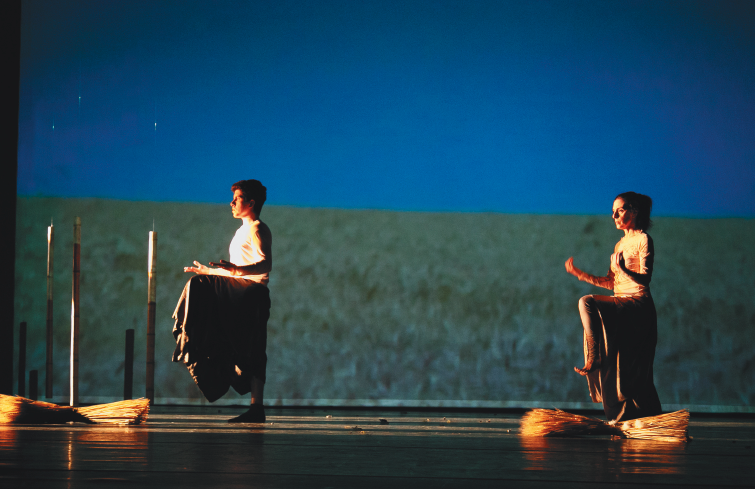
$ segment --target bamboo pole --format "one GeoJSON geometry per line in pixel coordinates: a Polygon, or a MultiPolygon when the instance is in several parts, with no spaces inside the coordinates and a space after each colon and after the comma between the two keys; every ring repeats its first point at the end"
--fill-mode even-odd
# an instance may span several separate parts
{"type": "Polygon", "coordinates": [[[10,322],[10,327],[5,328],[5,324],[0,323],[0,327],[4,330],[0,332],[3,339],[7,339],[7,344],[4,342],[0,342],[1,349],[0,350],[0,359],[4,361],[0,367],[5,366],[9,368],[4,369],[0,369],[0,395],[13,395],[13,382],[12,373],[14,357],[14,329],[13,322],[10,322]],[[3,353],[6,353],[5,358],[3,359],[3,353]]]}
{"type": "Polygon", "coordinates": [[[124,367],[124,400],[132,399],[133,395],[133,374],[134,352],[134,329],[126,329],[126,336],[125,358],[124,367]]]}
{"type": "Polygon", "coordinates": [[[81,230],[81,221],[80,217],[75,217],[74,226],[73,265],[72,294],[71,328],[70,369],[70,406],[78,406],[79,402],[78,382],[79,378],[79,327],[80,323],[79,302],[80,266],[81,230]]]}
{"type": "Polygon", "coordinates": [[[148,273],[148,307],[147,340],[146,377],[146,397],[153,404],[155,396],[154,394],[155,340],[156,296],[156,278],[155,274],[157,235],[156,231],[149,231],[149,238],[148,273]]]}
{"type": "Polygon", "coordinates": [[[18,376],[18,395],[24,397],[25,393],[26,359],[26,349],[27,327],[27,323],[21,321],[19,331],[19,353],[18,376]]]}
{"type": "Polygon", "coordinates": [[[47,303],[46,326],[46,359],[45,382],[45,397],[50,399],[53,395],[53,278],[54,246],[54,228],[52,222],[48,229],[48,247],[47,270],[47,303]]]}
{"type": "Polygon", "coordinates": [[[38,370],[31,370],[29,373],[29,398],[33,400],[37,400],[38,396],[38,370]]]}

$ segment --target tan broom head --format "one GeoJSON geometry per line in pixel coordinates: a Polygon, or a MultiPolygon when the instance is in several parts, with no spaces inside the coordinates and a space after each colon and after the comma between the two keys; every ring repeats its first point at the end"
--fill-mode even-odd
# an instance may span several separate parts
{"type": "Polygon", "coordinates": [[[98,423],[129,424],[139,424],[147,419],[149,410],[150,401],[146,398],[127,400],[78,408],[78,412],[84,415],[89,419],[98,423]]]}
{"type": "Polygon", "coordinates": [[[607,423],[601,420],[566,412],[561,410],[535,409],[526,412],[521,422],[520,434],[524,436],[561,436],[610,435],[623,438],[644,439],[676,442],[689,440],[688,431],[689,412],[685,410],[616,423],[607,423]]]}
{"type": "Polygon", "coordinates": [[[39,401],[35,401],[17,396],[12,396],[0,394],[0,423],[35,424],[58,424],[73,421],[91,423],[92,421],[77,412],[75,408],[39,401]]]}
{"type": "Polygon", "coordinates": [[[34,424],[43,423],[65,423],[71,421],[90,423],[138,424],[146,420],[149,412],[149,400],[145,398],[121,401],[78,408],[69,407],[40,401],[36,401],[17,396],[0,395],[0,423],[34,424]]]}

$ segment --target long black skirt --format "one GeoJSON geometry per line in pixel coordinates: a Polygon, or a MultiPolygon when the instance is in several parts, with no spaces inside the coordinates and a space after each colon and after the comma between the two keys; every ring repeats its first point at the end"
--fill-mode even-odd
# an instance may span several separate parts
{"type": "MultiPolygon", "coordinates": [[[[603,327],[602,335],[596,338],[599,342],[601,362],[600,368],[589,373],[587,377],[588,386],[593,402],[602,402],[606,417],[610,420],[626,420],[661,414],[661,404],[653,380],[653,366],[657,340],[657,315],[652,296],[628,297],[605,296],[593,295],[598,307],[603,327]]],[[[586,362],[588,354],[587,338],[584,342],[586,362]]]]}
{"type": "Polygon", "coordinates": [[[208,275],[196,275],[187,281],[172,317],[176,320],[173,330],[176,346],[171,360],[184,363],[207,401],[213,402],[223,396],[231,386],[240,394],[250,393],[252,376],[265,381],[267,358],[266,354],[267,322],[269,318],[270,302],[268,287],[242,278],[208,275]]]}

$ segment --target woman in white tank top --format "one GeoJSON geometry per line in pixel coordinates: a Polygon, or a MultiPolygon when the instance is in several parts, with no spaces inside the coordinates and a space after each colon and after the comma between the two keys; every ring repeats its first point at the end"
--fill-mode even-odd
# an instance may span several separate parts
{"type": "Polygon", "coordinates": [[[614,296],[590,295],[582,297],[579,302],[579,310],[584,332],[584,346],[585,366],[574,370],[586,377],[593,402],[602,402],[608,420],[624,420],[661,414],[661,406],[653,381],[653,363],[657,339],[657,316],[650,290],[654,261],[653,239],[645,232],[651,227],[650,214],[653,205],[650,197],[632,192],[626,192],[616,197],[613,204],[612,216],[617,229],[624,231],[624,237],[617,243],[611,256],[608,275],[600,277],[585,273],[574,266],[572,257],[565,262],[567,272],[587,283],[614,291],[614,296]]]}

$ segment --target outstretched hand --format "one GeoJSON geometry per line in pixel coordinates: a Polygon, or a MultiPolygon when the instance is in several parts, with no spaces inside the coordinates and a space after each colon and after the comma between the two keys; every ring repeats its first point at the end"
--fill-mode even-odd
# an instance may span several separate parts
{"type": "Polygon", "coordinates": [[[578,278],[580,277],[581,271],[574,266],[573,261],[573,257],[568,258],[565,263],[566,272],[578,278]]]}
{"type": "Polygon", "coordinates": [[[184,272],[191,272],[202,275],[207,275],[211,273],[210,271],[211,269],[203,265],[197,261],[194,261],[194,267],[184,267],[184,272]]]}
{"type": "Polygon", "coordinates": [[[221,259],[220,262],[210,262],[211,266],[223,269],[229,271],[234,276],[237,272],[237,266],[230,262],[221,259]]]}

